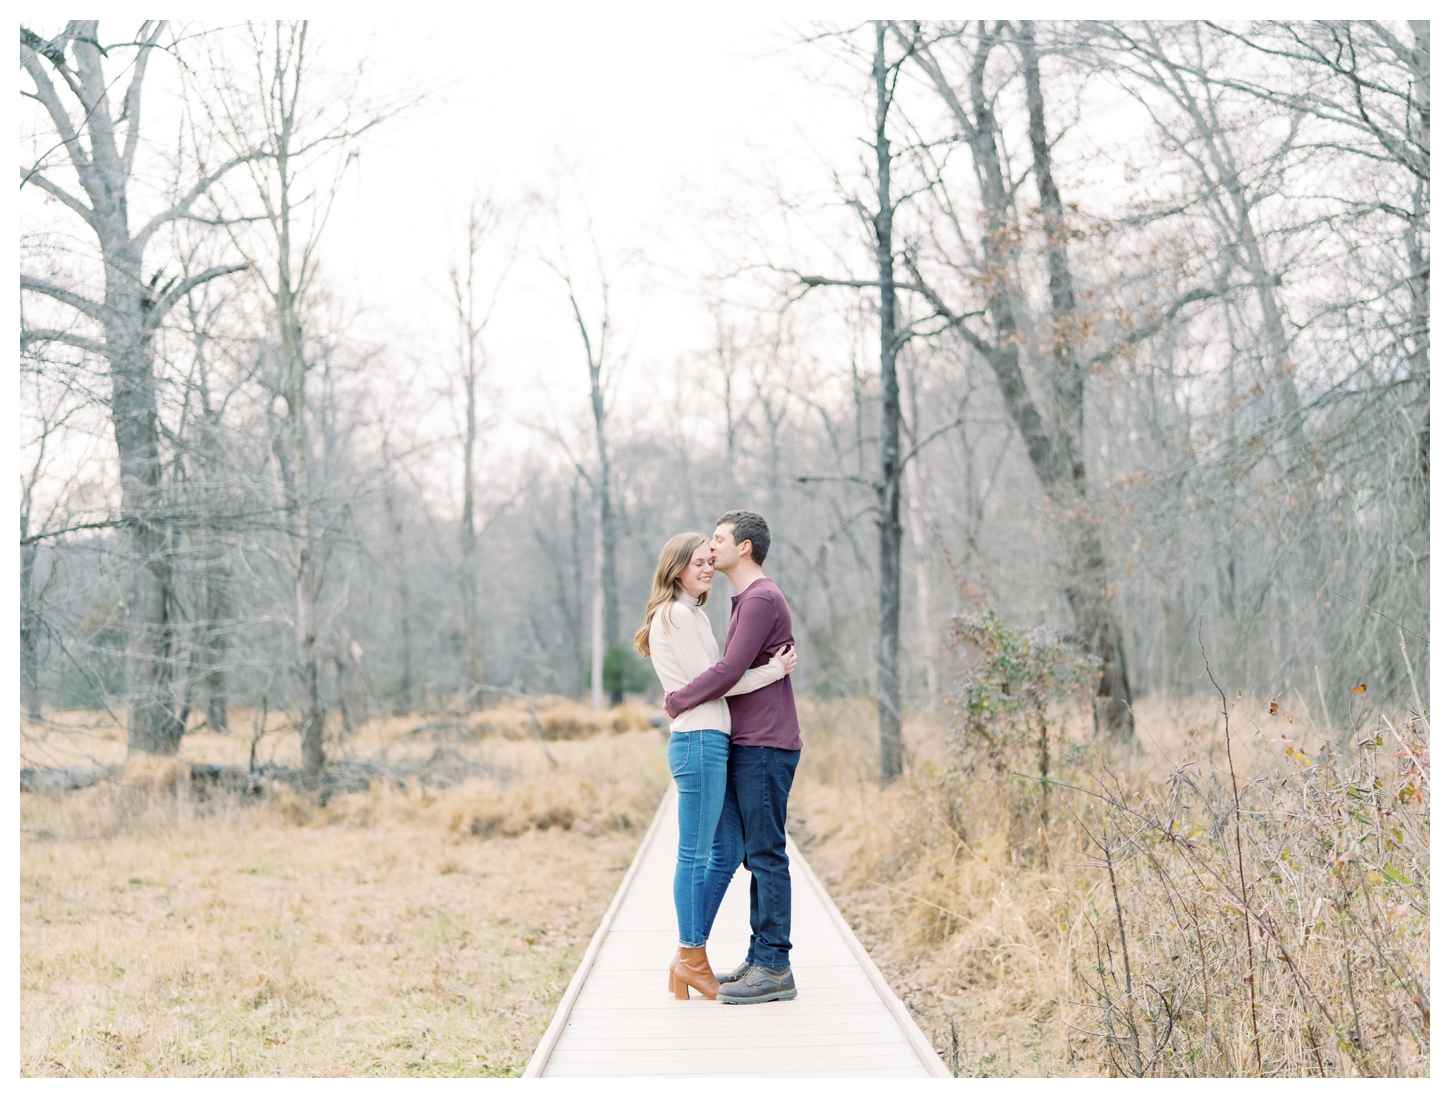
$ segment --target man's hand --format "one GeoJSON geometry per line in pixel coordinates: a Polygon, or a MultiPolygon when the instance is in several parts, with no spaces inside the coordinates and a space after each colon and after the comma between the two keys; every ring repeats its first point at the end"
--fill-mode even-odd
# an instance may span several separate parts
{"type": "Polygon", "coordinates": [[[783,646],[774,654],[775,658],[779,659],[784,667],[785,675],[790,675],[797,664],[798,660],[793,644],[788,644],[783,646]]]}
{"type": "Polygon", "coordinates": [[[673,696],[673,692],[666,694],[662,704],[662,707],[670,718],[673,719],[679,715],[679,711],[673,708],[671,700],[673,696]]]}

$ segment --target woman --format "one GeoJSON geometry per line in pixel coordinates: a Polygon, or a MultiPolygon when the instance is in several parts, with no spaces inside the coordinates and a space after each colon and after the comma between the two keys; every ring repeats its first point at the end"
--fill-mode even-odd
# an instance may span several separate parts
{"type": "MultiPolygon", "coordinates": [[[[683,712],[673,720],[667,758],[678,790],[679,845],[674,887],[680,947],[670,966],[669,987],[679,999],[688,999],[690,986],[712,1000],[720,988],[705,953],[704,882],[713,836],[724,805],[731,715],[723,697],[683,712]]],[[[643,625],[634,638],[639,653],[649,657],[666,692],[680,689],[721,659],[719,649],[704,609],[714,573],[713,557],[706,537],[692,531],[672,537],[661,550],[643,625]]],[[[765,666],[750,669],[727,694],[751,693],[788,675],[797,662],[793,648],[784,645],[765,666]]]]}

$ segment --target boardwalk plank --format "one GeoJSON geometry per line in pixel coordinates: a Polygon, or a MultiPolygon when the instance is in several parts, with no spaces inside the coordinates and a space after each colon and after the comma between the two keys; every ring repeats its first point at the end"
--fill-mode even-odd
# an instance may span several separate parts
{"type": "Polygon", "coordinates": [[[642,1047],[651,1043],[673,1041],[682,1033],[694,1034],[700,1042],[731,1042],[743,1033],[749,1033],[752,1039],[792,1041],[799,1035],[809,1035],[811,1045],[855,1044],[860,1042],[879,1043],[882,1039],[878,1018],[858,1016],[833,1022],[823,1017],[806,1023],[793,1023],[785,1034],[779,1025],[754,1024],[745,1029],[733,1027],[728,1034],[714,1029],[701,1033],[699,1025],[692,1019],[662,1020],[643,1033],[638,1026],[594,1024],[571,1034],[569,1049],[591,1047],[592,1042],[607,1040],[628,1040],[634,1045],[642,1047]]]}
{"type": "MultiPolygon", "coordinates": [[[[940,1059],[887,986],[792,842],[789,846],[793,888],[792,963],[800,993],[794,1001],[735,1007],[694,996],[689,1002],[675,1000],[666,989],[666,967],[677,939],[671,891],[676,842],[676,796],[670,789],[524,1076],[651,1076],[882,1077],[950,1075],[940,1059]]],[[[709,948],[716,969],[734,968],[748,945],[749,874],[741,870],[727,892],[709,948]]]]}

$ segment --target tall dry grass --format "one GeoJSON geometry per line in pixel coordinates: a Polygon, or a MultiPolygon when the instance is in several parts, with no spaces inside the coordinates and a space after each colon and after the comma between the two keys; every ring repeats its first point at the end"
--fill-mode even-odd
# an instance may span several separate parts
{"type": "Polygon", "coordinates": [[[797,837],[900,992],[958,1075],[1315,1076],[1427,1075],[1429,1068],[1429,753],[1426,721],[1368,722],[1343,751],[1266,712],[1261,723],[1242,700],[1230,709],[1229,730],[1211,707],[1177,713],[1138,707],[1143,755],[1119,760],[1094,750],[1085,724],[1066,712],[1055,723],[1050,786],[1044,796],[1031,747],[1022,745],[1003,776],[988,761],[949,750],[942,720],[911,722],[908,777],[883,792],[875,784],[874,713],[863,703],[805,707],[806,747],[793,807],[797,837]]]}
{"type": "MultiPolygon", "coordinates": [[[[425,745],[480,742],[491,739],[559,741],[651,730],[658,711],[632,700],[602,712],[558,695],[532,698],[505,697],[478,711],[374,716],[359,723],[350,733],[330,725],[326,744],[330,761],[379,757],[392,759],[414,755],[425,745]]],[[[41,722],[20,721],[20,766],[59,768],[123,766],[128,759],[125,732],[112,713],[88,710],[49,711],[41,722]]],[[[298,733],[294,717],[282,709],[235,709],[229,712],[230,734],[216,734],[196,717],[181,743],[178,759],[194,763],[294,767],[300,764],[298,733]]]]}
{"type": "MultiPolygon", "coordinates": [[[[355,751],[378,732],[391,768],[405,771],[447,750],[453,769],[420,771],[403,785],[376,780],[366,792],[334,794],[323,804],[273,780],[252,800],[220,795],[192,780],[198,764],[246,760],[243,737],[188,736],[183,760],[133,760],[111,780],[65,794],[21,793],[21,1059],[24,1075],[518,1075],[543,1030],[668,781],[662,736],[651,730],[542,743],[498,735],[461,739],[446,728],[410,735],[429,721],[416,717],[352,742],[355,751]]],[[[109,758],[119,733],[100,722],[76,720],[86,739],[67,748],[55,721],[44,729],[47,759],[109,758]]]]}

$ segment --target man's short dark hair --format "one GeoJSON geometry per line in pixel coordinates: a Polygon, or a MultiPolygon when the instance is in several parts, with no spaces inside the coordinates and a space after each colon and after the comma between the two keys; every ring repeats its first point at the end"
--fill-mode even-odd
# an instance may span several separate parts
{"type": "Polygon", "coordinates": [[[734,526],[733,536],[737,545],[748,539],[752,545],[751,557],[757,566],[764,564],[770,545],[770,534],[768,525],[764,517],[758,513],[747,510],[732,510],[721,516],[717,521],[716,525],[730,524],[734,526]]]}

